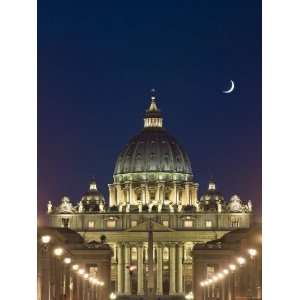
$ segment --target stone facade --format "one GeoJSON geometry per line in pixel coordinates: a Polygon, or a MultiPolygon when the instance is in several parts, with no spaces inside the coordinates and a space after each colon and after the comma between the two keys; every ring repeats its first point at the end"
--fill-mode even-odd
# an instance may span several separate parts
{"type": "Polygon", "coordinates": [[[225,235],[220,239],[208,242],[205,244],[196,244],[193,249],[192,253],[193,261],[193,294],[195,299],[202,300],[218,299],[223,300],[250,299],[262,299],[262,293],[261,289],[262,285],[262,264],[261,225],[256,225],[249,229],[238,229],[225,235]],[[243,264],[238,263],[242,257],[243,264]]]}
{"type": "Polygon", "coordinates": [[[85,242],[83,238],[78,233],[66,228],[38,228],[37,262],[38,268],[37,272],[38,278],[37,283],[39,300],[65,299],[70,300],[80,300],[87,299],[91,300],[102,299],[108,300],[111,292],[111,265],[112,249],[103,240],[99,242],[94,241],[90,242],[85,242]]]}
{"type": "Polygon", "coordinates": [[[252,208],[251,202],[242,201],[237,195],[232,196],[227,202],[217,188],[214,180],[210,180],[207,191],[199,196],[199,185],[194,181],[190,162],[187,154],[174,138],[163,127],[162,116],[156,104],[156,99],[153,95],[150,106],[145,115],[143,130],[126,145],[118,156],[113,177],[113,183],[109,184],[109,201],[105,201],[94,180],[91,182],[88,190],[77,204],[73,205],[67,197],[63,197],[61,204],[55,207],[49,202],[48,207],[48,219],[50,227],[68,227],[77,232],[88,242],[99,239],[100,235],[104,234],[113,251],[111,266],[111,278],[113,290],[120,295],[144,295],[147,289],[148,275],[148,223],[153,221],[153,238],[154,244],[153,255],[155,266],[155,291],[156,295],[171,294],[181,295],[192,290],[192,260],[191,253],[193,246],[197,243],[203,243],[220,238],[225,234],[237,228],[249,228],[251,224],[252,208]]]}

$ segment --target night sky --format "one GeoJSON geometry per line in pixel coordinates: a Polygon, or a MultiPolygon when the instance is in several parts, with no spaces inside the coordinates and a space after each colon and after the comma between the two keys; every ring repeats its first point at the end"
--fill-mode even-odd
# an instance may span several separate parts
{"type": "Polygon", "coordinates": [[[226,200],[235,192],[244,200],[251,199],[260,212],[261,204],[261,1],[66,1],[42,0],[38,2],[38,213],[45,213],[48,199],[57,204],[65,194],[76,204],[87,189],[90,178],[95,177],[101,191],[107,199],[108,190],[107,184],[112,182],[114,166],[118,153],[131,137],[142,128],[144,111],[149,105],[150,91],[153,87],[157,90],[158,104],[163,114],[165,127],[182,144],[189,155],[195,179],[200,185],[200,193],[204,192],[211,176],[215,177],[218,189],[223,192],[226,200]],[[235,81],[237,87],[232,94],[224,95],[221,90],[229,88],[231,79],[235,81]]]}

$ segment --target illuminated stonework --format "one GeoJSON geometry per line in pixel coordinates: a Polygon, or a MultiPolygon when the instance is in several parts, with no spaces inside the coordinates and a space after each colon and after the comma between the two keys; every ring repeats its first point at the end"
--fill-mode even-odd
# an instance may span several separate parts
{"type": "Polygon", "coordinates": [[[113,181],[109,186],[109,201],[105,201],[94,180],[90,184],[88,190],[77,204],[73,206],[68,198],[63,198],[62,204],[57,207],[48,206],[49,226],[60,227],[68,227],[80,233],[87,242],[100,239],[100,235],[105,235],[109,244],[114,251],[111,268],[111,279],[113,291],[119,295],[128,295],[133,294],[144,295],[147,290],[148,262],[148,228],[149,220],[153,221],[154,256],[156,265],[155,270],[155,295],[170,294],[188,294],[192,288],[192,267],[191,250],[195,243],[204,243],[221,237],[226,233],[237,228],[249,228],[251,221],[252,202],[242,201],[238,196],[234,196],[227,202],[218,190],[214,180],[210,180],[206,191],[198,197],[198,183],[194,182],[190,160],[186,152],[173,136],[169,134],[163,126],[163,118],[156,102],[156,97],[152,96],[150,106],[144,117],[144,128],[134,137],[127,144],[120,153],[117,159],[113,176],[113,181]]]}

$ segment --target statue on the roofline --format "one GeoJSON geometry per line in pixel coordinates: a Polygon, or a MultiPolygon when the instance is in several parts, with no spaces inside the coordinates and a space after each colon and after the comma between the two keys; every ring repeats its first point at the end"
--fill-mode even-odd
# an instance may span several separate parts
{"type": "Polygon", "coordinates": [[[48,214],[52,213],[53,207],[52,203],[53,202],[49,201],[48,200],[47,209],[48,214]]]}

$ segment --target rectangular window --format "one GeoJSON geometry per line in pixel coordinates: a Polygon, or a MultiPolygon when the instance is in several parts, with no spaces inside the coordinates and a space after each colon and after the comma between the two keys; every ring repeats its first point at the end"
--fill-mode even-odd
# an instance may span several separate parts
{"type": "Polygon", "coordinates": [[[95,222],[93,221],[88,221],[88,228],[94,228],[95,226],[95,222]]]}
{"type": "Polygon", "coordinates": [[[213,221],[207,220],[205,224],[206,228],[211,228],[212,226],[212,222],[213,221]]]}
{"type": "Polygon", "coordinates": [[[136,227],[137,225],[137,221],[136,220],[132,220],[131,223],[131,227],[136,227]]]}
{"type": "Polygon", "coordinates": [[[162,226],[169,227],[169,221],[167,220],[163,220],[162,224],[164,225],[162,226]]]}
{"type": "Polygon", "coordinates": [[[184,227],[187,228],[192,228],[193,226],[193,221],[191,220],[185,220],[184,223],[184,227]]]}
{"type": "Polygon", "coordinates": [[[214,275],[215,271],[213,266],[207,266],[207,278],[210,278],[214,275]]]}
{"type": "Polygon", "coordinates": [[[106,222],[107,228],[115,228],[116,226],[116,221],[114,220],[107,220],[107,224],[106,222]]]}

